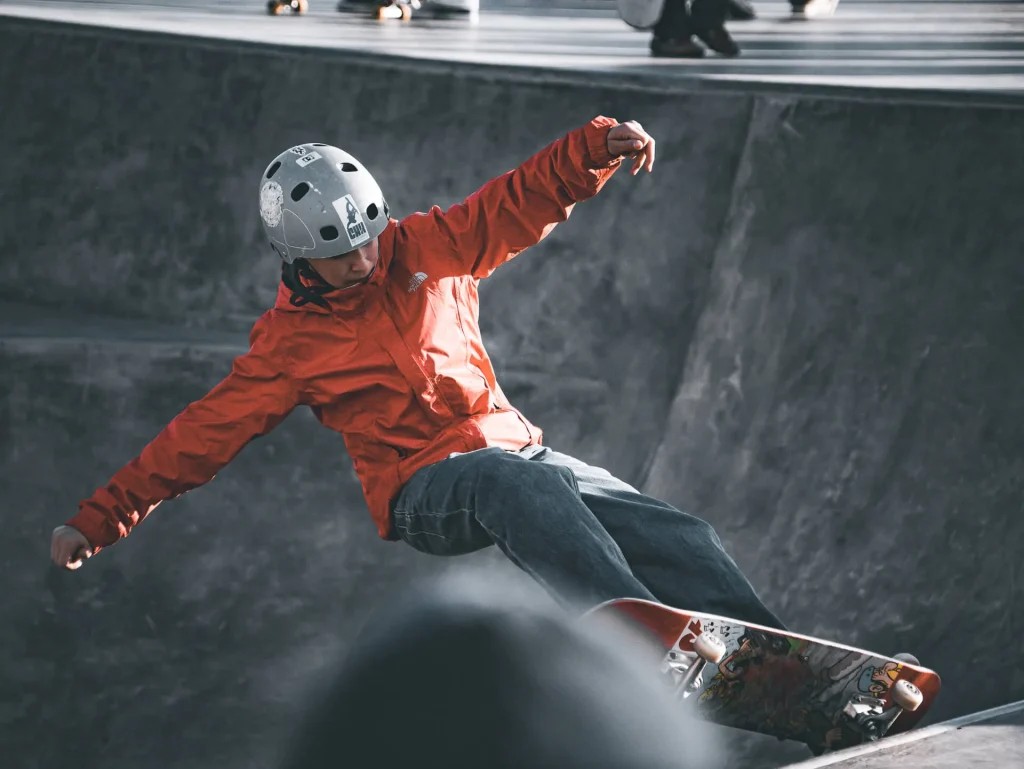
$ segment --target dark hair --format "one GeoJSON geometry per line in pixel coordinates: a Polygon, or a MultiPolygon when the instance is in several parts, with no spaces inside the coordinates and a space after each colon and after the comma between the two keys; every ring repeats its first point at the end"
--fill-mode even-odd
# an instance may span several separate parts
{"type": "Polygon", "coordinates": [[[324,294],[331,292],[335,289],[324,281],[316,271],[308,264],[307,260],[300,258],[290,264],[286,263],[282,265],[282,283],[293,292],[289,302],[294,306],[300,307],[310,302],[329,310],[329,303],[323,298],[324,294]],[[306,278],[312,282],[313,286],[306,286],[300,278],[306,278]]]}

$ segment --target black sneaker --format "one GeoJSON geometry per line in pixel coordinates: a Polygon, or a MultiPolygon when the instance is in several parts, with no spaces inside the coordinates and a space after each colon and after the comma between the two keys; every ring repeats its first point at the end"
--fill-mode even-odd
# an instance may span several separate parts
{"type": "Polygon", "coordinates": [[[728,0],[727,5],[728,10],[727,15],[727,20],[738,21],[748,21],[756,19],[756,12],[749,0],[728,0]]]}
{"type": "Polygon", "coordinates": [[[695,34],[707,47],[725,57],[734,57],[739,55],[742,51],[723,25],[705,30],[696,30],[695,34]]]}

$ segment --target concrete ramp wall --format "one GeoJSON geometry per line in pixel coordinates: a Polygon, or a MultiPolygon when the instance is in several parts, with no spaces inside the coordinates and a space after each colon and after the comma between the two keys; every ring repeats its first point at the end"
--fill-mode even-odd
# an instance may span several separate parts
{"type": "MultiPolygon", "coordinates": [[[[0,711],[0,741],[34,766],[129,767],[164,757],[167,765],[266,767],[295,683],[341,647],[379,601],[410,579],[452,565],[376,540],[341,441],[301,412],[247,450],[211,484],[162,507],[131,537],[75,574],[47,573],[48,532],[181,409],[223,377],[254,319],[274,300],[279,264],[261,239],[256,202],[259,173],[280,148],[307,141],[330,141],[352,151],[375,172],[397,215],[454,202],[596,114],[638,119],[659,140],[656,173],[632,179],[624,171],[546,240],[482,284],[482,324],[505,391],[546,433],[548,444],[600,465],[712,523],[758,588],[794,628],[887,652],[912,651],[947,681],[935,716],[951,716],[1022,697],[1020,552],[1022,547],[1024,237],[1021,111],[625,88],[353,56],[7,21],[0,28],[4,88],[0,143],[6,149],[0,197],[2,515],[10,531],[1,567],[13,622],[0,624],[3,675],[19,683],[16,697],[0,711]]],[[[745,766],[773,764],[762,748],[745,766]]],[[[503,565],[493,552],[468,561],[503,565]]]]}
{"type": "Polygon", "coordinates": [[[762,102],[755,108],[728,215],[684,370],[645,489],[701,512],[714,522],[761,589],[781,600],[782,615],[807,632],[890,653],[910,650],[943,674],[946,685],[935,713],[950,716],[1019,697],[1024,680],[1018,638],[1024,603],[1018,555],[1024,542],[1024,217],[1024,162],[1014,146],[1024,127],[1022,114],[816,103],[791,105],[762,102]]]}

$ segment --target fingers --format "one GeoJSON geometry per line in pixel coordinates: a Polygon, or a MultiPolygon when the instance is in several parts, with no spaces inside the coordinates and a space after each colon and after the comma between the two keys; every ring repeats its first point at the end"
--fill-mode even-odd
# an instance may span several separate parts
{"type": "Polygon", "coordinates": [[[644,169],[648,172],[652,172],[655,156],[655,140],[643,128],[637,121],[628,121],[610,129],[608,136],[608,148],[611,155],[618,156],[626,155],[633,159],[632,175],[636,175],[640,170],[644,169]]]}
{"type": "Polygon", "coordinates": [[[631,126],[639,135],[638,140],[642,143],[638,149],[643,151],[637,153],[632,171],[632,175],[636,175],[643,167],[649,174],[652,171],[655,157],[655,140],[643,130],[639,123],[632,122],[627,124],[631,126]]]}
{"type": "Polygon", "coordinates": [[[80,568],[84,561],[93,555],[93,550],[82,535],[69,527],[61,526],[54,530],[51,539],[51,559],[55,565],[70,570],[74,570],[80,568]]]}
{"type": "Polygon", "coordinates": [[[85,563],[86,558],[92,558],[92,550],[89,548],[80,548],[75,551],[65,564],[65,568],[73,571],[84,563],[85,563]]]}
{"type": "Polygon", "coordinates": [[[92,551],[86,548],[81,548],[63,564],[63,567],[69,570],[76,570],[81,567],[87,558],[91,557],[92,551]]]}

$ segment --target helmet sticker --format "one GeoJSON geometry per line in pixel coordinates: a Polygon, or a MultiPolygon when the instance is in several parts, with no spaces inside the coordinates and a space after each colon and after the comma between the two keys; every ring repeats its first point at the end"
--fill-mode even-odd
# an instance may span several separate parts
{"type": "Polygon", "coordinates": [[[285,209],[282,224],[282,229],[284,237],[284,242],[290,253],[295,250],[303,252],[316,250],[316,242],[309,227],[297,213],[290,209],[285,209]]]}
{"type": "Polygon", "coordinates": [[[370,240],[369,233],[362,216],[355,203],[352,195],[346,195],[332,202],[332,204],[343,224],[349,241],[353,249],[370,240]]]}
{"type": "Polygon", "coordinates": [[[314,151],[296,159],[296,164],[303,168],[314,162],[322,157],[318,152],[314,151]]]}
{"type": "Polygon", "coordinates": [[[283,200],[283,192],[280,184],[274,181],[266,181],[260,189],[260,214],[265,224],[269,227],[274,228],[278,226],[281,220],[283,200]]]}
{"type": "Polygon", "coordinates": [[[301,146],[295,146],[297,147],[292,147],[289,151],[295,154],[300,155],[306,155],[307,150],[301,146]]]}

